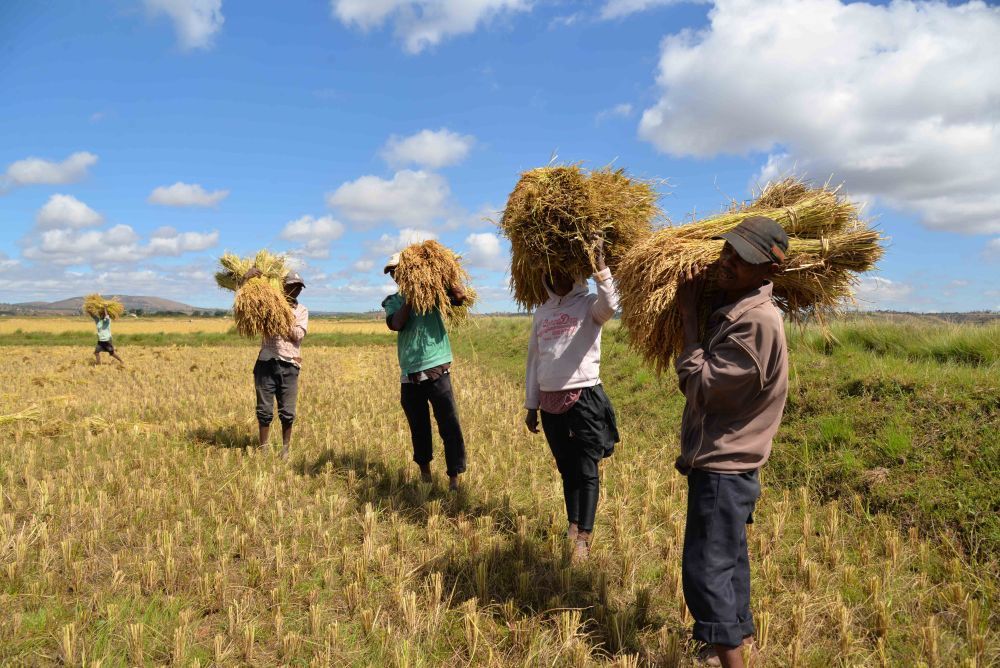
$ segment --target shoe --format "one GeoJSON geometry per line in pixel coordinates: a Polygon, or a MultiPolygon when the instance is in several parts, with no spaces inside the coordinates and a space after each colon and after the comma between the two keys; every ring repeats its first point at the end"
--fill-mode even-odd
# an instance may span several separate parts
{"type": "Polygon", "coordinates": [[[459,490],[459,484],[457,475],[449,477],[449,491],[456,492],[459,490]]]}
{"type": "Polygon", "coordinates": [[[433,481],[430,466],[429,464],[424,464],[420,466],[421,481],[425,483],[430,483],[433,481]]]}

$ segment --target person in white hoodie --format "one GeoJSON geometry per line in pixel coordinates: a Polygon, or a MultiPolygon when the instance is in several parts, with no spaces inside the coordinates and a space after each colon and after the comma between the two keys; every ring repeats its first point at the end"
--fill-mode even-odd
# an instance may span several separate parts
{"type": "Polygon", "coordinates": [[[545,281],[549,299],[534,314],[529,344],[526,374],[526,426],[533,433],[538,433],[540,409],[542,427],[562,478],[568,523],[567,536],[574,544],[573,558],[578,561],[588,556],[599,494],[598,464],[602,458],[610,456],[619,439],[614,410],[602,387],[599,372],[602,327],[617,311],[618,296],[603,256],[603,239],[598,239],[596,248],[597,272],[593,275],[597,288],[597,294],[590,293],[587,279],[554,272],[545,281]]]}

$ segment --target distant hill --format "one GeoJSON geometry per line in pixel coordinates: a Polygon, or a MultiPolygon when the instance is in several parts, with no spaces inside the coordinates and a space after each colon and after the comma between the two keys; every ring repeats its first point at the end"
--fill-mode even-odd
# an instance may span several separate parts
{"type": "MultiPolygon", "coordinates": [[[[207,309],[193,306],[176,301],[152,296],[116,295],[106,295],[106,297],[117,297],[125,306],[127,311],[132,312],[152,313],[173,312],[189,314],[205,312],[213,312],[218,309],[207,309]]],[[[8,310],[20,313],[33,313],[58,315],[73,314],[79,314],[82,308],[84,297],[80,296],[52,302],[42,302],[38,301],[18,303],[0,307],[0,310],[8,310]]]]}

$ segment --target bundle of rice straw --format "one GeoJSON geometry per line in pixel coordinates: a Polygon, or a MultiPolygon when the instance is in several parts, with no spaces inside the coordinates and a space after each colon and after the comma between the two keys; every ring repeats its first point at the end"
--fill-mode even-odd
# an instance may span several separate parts
{"type": "Polygon", "coordinates": [[[283,293],[283,280],[288,271],[285,257],[261,250],[252,258],[243,258],[227,252],[219,260],[222,270],[215,274],[216,283],[222,288],[236,292],[233,309],[236,330],[240,335],[250,338],[278,336],[286,336],[294,323],[294,314],[283,293]],[[243,278],[252,267],[262,271],[262,276],[253,278],[244,283],[243,278]]]}
{"type": "Polygon", "coordinates": [[[97,318],[102,317],[103,310],[106,308],[110,318],[114,320],[124,315],[125,308],[122,302],[116,298],[105,300],[98,292],[85,296],[82,309],[83,313],[93,318],[97,318]]]}
{"type": "Polygon", "coordinates": [[[577,165],[543,167],[524,172],[509,197],[499,223],[500,231],[510,240],[512,253],[510,270],[514,300],[527,311],[544,303],[548,297],[543,281],[557,270],[577,277],[588,276],[595,271],[594,237],[601,234],[605,240],[606,262],[613,272],[628,248],[651,232],[653,220],[661,214],[657,204],[658,196],[651,182],[637,180],[626,176],[624,170],[601,169],[587,173],[577,165]]]}
{"type": "Polygon", "coordinates": [[[460,263],[460,256],[435,240],[428,240],[408,246],[401,252],[399,262],[394,274],[401,293],[416,314],[425,314],[437,308],[451,325],[460,325],[466,323],[477,295],[469,284],[469,275],[460,263]],[[462,286],[467,298],[461,306],[453,306],[448,291],[453,286],[462,286]]]}
{"type": "Polygon", "coordinates": [[[714,293],[714,265],[725,242],[711,238],[731,229],[751,214],[768,216],[781,224],[789,236],[790,246],[780,273],[773,278],[775,302],[795,323],[813,319],[822,323],[842,305],[853,300],[853,289],[859,273],[871,270],[884,253],[881,235],[861,219],[858,208],[839,193],[839,188],[811,187],[799,179],[789,178],[766,186],[750,204],[735,204],[724,214],[685,225],[660,229],[634,246],[620,264],[616,276],[620,297],[622,321],[629,334],[631,345],[662,373],[683,348],[683,331],[675,300],[677,284],[682,273],[692,266],[709,266],[702,315],[703,327],[714,293]]]}

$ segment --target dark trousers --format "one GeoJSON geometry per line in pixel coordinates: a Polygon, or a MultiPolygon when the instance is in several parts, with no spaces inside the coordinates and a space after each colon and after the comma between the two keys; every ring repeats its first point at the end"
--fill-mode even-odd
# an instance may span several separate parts
{"type": "Polygon", "coordinates": [[[750,605],[750,572],[745,525],[752,522],[752,515],[760,490],[757,471],[734,474],[723,474],[694,469],[688,475],[688,503],[682,567],[683,589],[687,605],[695,620],[693,634],[695,640],[732,647],[740,646],[744,637],[754,634],[755,630],[750,605]]]}
{"type": "Polygon", "coordinates": [[[409,424],[413,448],[413,461],[420,465],[429,464],[433,458],[432,447],[432,430],[428,403],[433,410],[439,433],[443,442],[448,476],[454,476],[466,471],[466,458],[465,445],[451,383],[450,374],[445,374],[434,380],[430,380],[419,383],[401,383],[401,404],[409,424]]]}
{"type": "Polygon", "coordinates": [[[256,397],[256,412],[259,425],[264,426],[270,425],[273,419],[274,402],[277,398],[279,420],[284,428],[291,425],[295,419],[299,373],[301,369],[293,364],[276,359],[266,360],[258,360],[253,369],[256,397]]]}
{"type": "Polygon", "coordinates": [[[589,532],[593,529],[599,497],[599,482],[598,465],[600,460],[613,452],[614,444],[619,440],[613,408],[602,387],[598,386],[584,389],[575,405],[565,413],[553,414],[541,411],[542,427],[561,476],[568,522],[577,524],[580,530],[589,532]]]}

